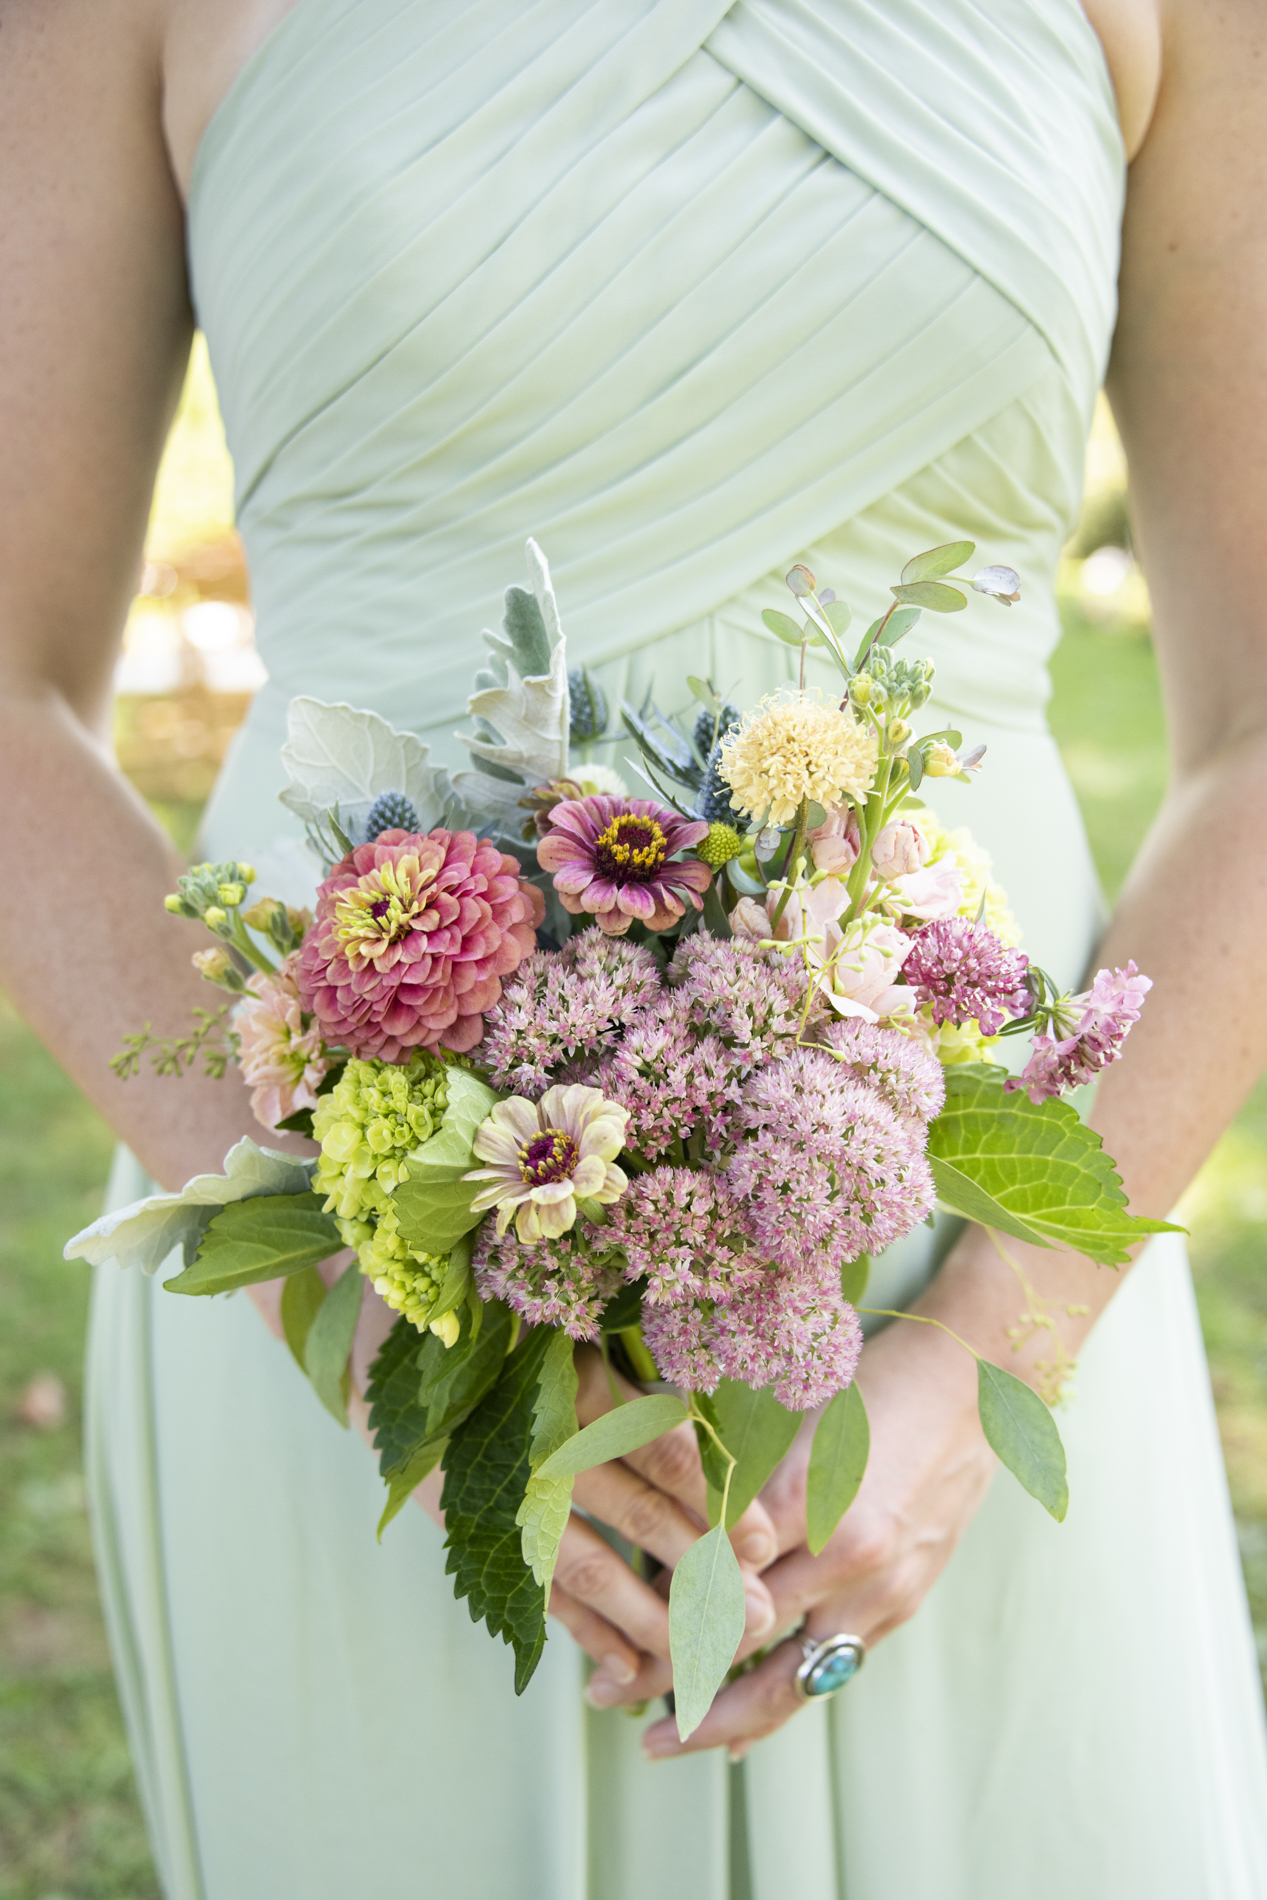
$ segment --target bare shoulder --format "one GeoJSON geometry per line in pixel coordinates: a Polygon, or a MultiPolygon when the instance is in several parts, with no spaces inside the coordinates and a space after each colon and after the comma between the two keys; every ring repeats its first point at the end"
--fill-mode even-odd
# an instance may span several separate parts
{"type": "Polygon", "coordinates": [[[249,58],[289,13],[297,0],[166,0],[167,19],[163,55],[163,122],[172,165],[182,197],[186,197],[198,146],[213,114],[249,58]]]}
{"type": "Polygon", "coordinates": [[[1162,53],[1161,0],[1083,0],[1084,10],[1103,47],[1117,99],[1119,117],[1128,157],[1133,158],[1141,147],[1153,115],[1161,83],[1162,53]]]}

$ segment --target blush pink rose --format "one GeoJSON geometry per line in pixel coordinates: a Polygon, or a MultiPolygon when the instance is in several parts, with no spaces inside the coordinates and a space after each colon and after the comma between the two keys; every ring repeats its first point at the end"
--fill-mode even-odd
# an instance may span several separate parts
{"type": "Polygon", "coordinates": [[[928,839],[919,827],[909,820],[894,820],[884,827],[872,847],[871,856],[874,869],[882,879],[893,880],[919,873],[926,864],[930,848],[928,839]]]}

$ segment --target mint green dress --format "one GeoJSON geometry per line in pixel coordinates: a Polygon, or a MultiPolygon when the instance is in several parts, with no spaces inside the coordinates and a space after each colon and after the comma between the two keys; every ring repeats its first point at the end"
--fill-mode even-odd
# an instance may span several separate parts
{"type": "MultiPolygon", "coordinates": [[[[681,697],[684,674],[710,672],[743,704],[785,678],[789,659],[759,621],[797,557],[868,616],[911,551],[965,536],[1024,574],[1024,601],[920,626],[939,667],[936,710],[990,746],[980,783],[937,787],[939,808],[991,849],[1033,954],[1067,982],[1078,978],[1097,932],[1100,902],[1075,803],[1045,722],[1056,559],[1078,505],[1085,438],[1113,324],[1124,161],[1102,52],[1075,0],[297,0],[218,108],[198,157],[188,218],[192,282],[225,411],[268,679],[235,743],[206,820],[205,850],[256,859],[273,888],[297,874],[277,758],[295,693],[375,707],[452,759],[478,645],[532,533],[550,556],[571,649],[617,697],[681,697]]],[[[103,1590],[143,1798],[167,1900],[1066,1900],[1260,1900],[1267,1891],[1267,1776],[1260,1695],[1184,1248],[1169,1237],[1149,1248],[1088,1345],[1067,1417],[1072,1508],[1058,1527],[1003,1473],[916,1619],[885,1641],[845,1695],[804,1713],[732,1771],[719,1754],[644,1766],[637,1721],[584,1707],[579,1653],[557,1632],[529,1692],[515,1700],[508,1654],[451,1599],[438,1531],[412,1509],[376,1544],[380,1484],[363,1444],[334,1426],[245,1300],[188,1303],[112,1266],[99,1276],[91,1342],[90,1472],[103,1590]]],[[[909,1297],[929,1268],[919,1244],[879,1263],[877,1304],[909,1297]]],[[[124,1156],[111,1192],[129,1199],[144,1187],[124,1156]]]]}

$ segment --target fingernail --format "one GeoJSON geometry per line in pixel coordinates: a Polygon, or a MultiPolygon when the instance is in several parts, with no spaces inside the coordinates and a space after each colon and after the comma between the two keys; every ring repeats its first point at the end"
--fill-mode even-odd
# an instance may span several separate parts
{"type": "Polygon", "coordinates": [[[745,1628],[747,1634],[751,1636],[760,1636],[766,1633],[774,1624],[776,1613],[768,1597],[745,1594],[746,1613],[745,1628]]]}
{"type": "Polygon", "coordinates": [[[622,1686],[627,1686],[634,1681],[637,1672],[636,1667],[629,1664],[625,1658],[618,1654],[613,1653],[604,1657],[601,1664],[602,1672],[622,1686]]]}
{"type": "Polygon", "coordinates": [[[620,1691],[619,1686],[603,1674],[596,1671],[585,1686],[584,1695],[587,1702],[595,1708],[605,1708],[617,1701],[620,1691]]]}
{"type": "Polygon", "coordinates": [[[774,1543],[768,1534],[762,1531],[756,1531],[749,1534],[742,1542],[737,1553],[743,1560],[758,1566],[762,1566],[771,1561],[775,1553],[774,1543]]]}
{"type": "Polygon", "coordinates": [[[657,1759],[666,1757],[676,1751],[676,1746],[670,1737],[645,1739],[643,1745],[644,1754],[651,1759],[657,1759]]]}

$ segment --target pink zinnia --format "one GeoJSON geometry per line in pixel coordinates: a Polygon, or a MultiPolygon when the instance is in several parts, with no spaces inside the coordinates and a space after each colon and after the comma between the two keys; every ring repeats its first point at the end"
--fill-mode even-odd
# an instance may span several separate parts
{"type": "Polygon", "coordinates": [[[247,980],[248,995],[235,1014],[234,1027],[240,1039],[239,1063],[246,1081],[252,1085],[251,1107],[259,1123],[274,1129],[298,1110],[316,1107],[318,1086],[332,1065],[317,1027],[303,1012],[296,976],[299,952],[292,952],[272,976],[258,973],[247,980]]]}
{"type": "Polygon", "coordinates": [[[1020,1078],[1009,1078],[1004,1087],[1009,1091],[1025,1090],[1034,1104],[1093,1080],[1098,1073],[1118,1059],[1132,1024],[1137,1021],[1152,980],[1140,973],[1132,959],[1124,969],[1100,969],[1090,990],[1068,1000],[1060,1013],[1080,1012],[1072,1034],[1059,1039],[1046,1032],[1033,1037],[1031,1058],[1020,1078]]]}
{"type": "Polygon", "coordinates": [[[956,916],[930,922],[915,933],[913,944],[903,966],[903,978],[932,1009],[935,1022],[961,1024],[977,1020],[983,1035],[996,1035],[1008,1019],[1026,1014],[1033,1005],[1024,977],[1030,960],[1022,953],[1009,947],[985,925],[956,916]]]}
{"type": "Polygon", "coordinates": [[[699,910],[712,874],[708,867],[696,859],[673,863],[676,854],[699,844],[709,834],[707,822],[686,820],[652,801],[594,795],[559,803],[549,814],[550,829],[537,848],[539,866],[553,874],[554,885],[566,910],[575,915],[591,914],[605,934],[622,936],[636,919],[652,930],[665,931],[681,920],[688,902],[699,910]]]}
{"type": "Polygon", "coordinates": [[[390,830],[352,851],[319,887],[317,915],[300,951],[299,981],[305,1007],[314,1013],[326,1042],[346,1047],[357,1058],[400,1062],[416,1047],[468,1051],[482,1039],[483,1014],[501,995],[501,983],[535,947],[535,926],[545,912],[541,892],[519,878],[518,862],[472,834],[438,829],[426,835],[390,830]]]}

